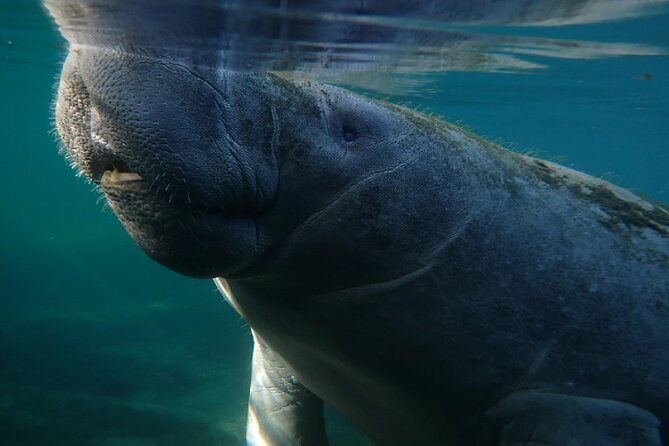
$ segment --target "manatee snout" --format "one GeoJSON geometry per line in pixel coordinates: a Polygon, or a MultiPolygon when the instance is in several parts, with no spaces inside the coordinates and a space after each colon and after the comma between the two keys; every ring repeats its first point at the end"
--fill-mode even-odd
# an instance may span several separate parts
{"type": "Polygon", "coordinates": [[[219,94],[211,88],[203,87],[207,82],[186,66],[170,61],[101,49],[86,47],[72,50],[64,67],[57,106],[57,123],[67,149],[74,162],[94,181],[99,181],[105,170],[133,171],[148,180],[157,194],[180,201],[191,201],[200,206],[230,208],[240,205],[244,188],[242,182],[244,164],[237,163],[225,132],[219,94]]]}
{"type": "Polygon", "coordinates": [[[56,122],[69,160],[90,180],[100,185],[111,206],[133,238],[147,254],[168,267],[192,276],[211,277],[236,271],[245,266],[255,250],[255,215],[261,212],[270,200],[276,186],[274,181],[257,181],[258,171],[265,172],[262,178],[271,178],[274,163],[267,151],[254,155],[237,143],[232,122],[235,113],[224,94],[217,90],[221,74],[203,67],[194,67],[164,59],[83,46],[71,49],[62,72],[56,108],[56,122]]]}

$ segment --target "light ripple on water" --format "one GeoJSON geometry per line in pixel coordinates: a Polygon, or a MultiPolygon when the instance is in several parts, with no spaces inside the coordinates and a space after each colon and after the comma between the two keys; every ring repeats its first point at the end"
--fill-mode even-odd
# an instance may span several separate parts
{"type": "Polygon", "coordinates": [[[546,58],[593,59],[620,56],[666,54],[665,48],[642,44],[603,42],[537,37],[540,28],[626,19],[666,11],[667,0],[479,0],[469,1],[343,0],[297,1],[247,0],[203,0],[196,2],[181,0],[145,0],[141,2],[119,0],[93,1],[46,0],[48,8],[68,11],[59,25],[68,39],[76,44],[101,46],[145,52],[155,55],[181,59],[189,63],[212,65],[228,69],[281,71],[290,76],[301,76],[362,87],[388,94],[419,87],[421,76],[406,79],[406,75],[440,72],[516,72],[541,70],[550,63],[546,58]]]}

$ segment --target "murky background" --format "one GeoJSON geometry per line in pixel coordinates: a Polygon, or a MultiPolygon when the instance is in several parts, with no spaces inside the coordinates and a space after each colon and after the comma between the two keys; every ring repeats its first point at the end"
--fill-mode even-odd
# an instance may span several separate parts
{"type": "MultiPolygon", "coordinates": [[[[0,0],[0,114],[2,171],[0,190],[0,444],[28,446],[91,445],[243,445],[252,340],[247,327],[219,296],[212,282],[183,278],[151,262],[138,250],[109,210],[85,181],[78,179],[57,152],[51,108],[59,68],[67,47],[38,1],[0,0]]],[[[159,10],[155,28],[138,20],[155,2],[91,1],[86,9],[69,2],[50,2],[55,7],[71,7],[71,19],[62,24],[70,39],[83,39],[83,31],[98,30],[96,44],[119,48],[155,45],[168,56],[235,69],[270,69],[290,76],[315,78],[440,115],[517,151],[529,151],[606,179],[654,199],[669,202],[669,10],[665,1],[444,1],[442,9],[420,1],[366,1],[366,14],[359,14],[360,1],[227,2],[172,0],[159,10]],[[164,28],[176,20],[189,26],[164,28]]],[[[369,444],[332,413],[329,427],[333,445],[369,444]]]]}

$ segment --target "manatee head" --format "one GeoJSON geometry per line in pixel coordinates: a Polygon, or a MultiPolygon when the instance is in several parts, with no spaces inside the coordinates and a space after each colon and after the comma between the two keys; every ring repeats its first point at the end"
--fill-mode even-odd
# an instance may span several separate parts
{"type": "Polygon", "coordinates": [[[309,82],[292,82],[273,75],[225,71],[148,55],[84,46],[73,46],[63,68],[56,108],[57,126],[69,157],[86,176],[100,185],[112,208],[138,245],[153,259],[181,273],[198,277],[253,277],[269,282],[280,280],[298,280],[305,289],[344,286],[342,276],[353,285],[363,280],[381,280],[404,272],[409,264],[415,269],[430,248],[428,241],[437,232],[453,231],[453,225],[429,226],[427,215],[442,207],[442,194],[431,194],[430,188],[442,187],[432,182],[417,185],[415,176],[429,177],[440,162],[420,156],[431,143],[408,114],[337,88],[309,82]],[[399,253],[408,259],[405,265],[397,261],[399,253]],[[417,236],[409,240],[405,235],[409,231],[417,236]],[[424,159],[425,165],[416,166],[417,159],[424,159]]]}

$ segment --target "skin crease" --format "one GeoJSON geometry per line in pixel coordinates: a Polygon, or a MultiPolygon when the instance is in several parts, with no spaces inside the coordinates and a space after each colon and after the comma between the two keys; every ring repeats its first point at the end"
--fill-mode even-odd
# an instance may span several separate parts
{"type": "Polygon", "coordinates": [[[511,153],[449,124],[326,85],[288,81],[274,75],[222,71],[145,55],[74,45],[66,61],[59,90],[56,122],[69,157],[95,182],[109,169],[138,173],[142,180],[118,183],[102,178],[102,189],[131,236],[148,255],[169,268],[195,277],[226,277],[242,316],[307,389],[337,408],[380,444],[498,444],[481,433],[507,425],[506,416],[525,422],[529,408],[549,427],[545,443],[555,442],[556,412],[601,414],[603,430],[613,427],[635,418],[649,441],[634,439],[609,444],[659,444],[659,431],[666,442],[669,408],[669,213],[614,186],[550,163],[511,153]],[[523,405],[526,390],[586,399],[549,397],[549,408],[532,396],[523,405]]]}

